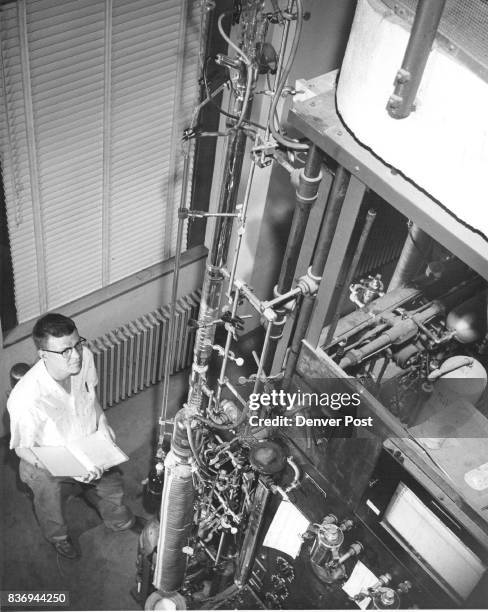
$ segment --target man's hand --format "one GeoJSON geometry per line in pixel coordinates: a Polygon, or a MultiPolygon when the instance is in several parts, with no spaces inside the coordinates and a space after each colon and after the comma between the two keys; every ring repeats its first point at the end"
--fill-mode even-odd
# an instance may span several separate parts
{"type": "Polygon", "coordinates": [[[104,471],[104,469],[97,466],[94,466],[87,474],[86,476],[80,477],[75,477],[74,479],[82,483],[90,483],[95,480],[98,480],[102,475],[104,471]]]}

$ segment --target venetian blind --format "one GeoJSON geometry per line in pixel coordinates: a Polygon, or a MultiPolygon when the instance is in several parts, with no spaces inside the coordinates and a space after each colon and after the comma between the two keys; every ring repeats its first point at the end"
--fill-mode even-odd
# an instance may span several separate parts
{"type": "Polygon", "coordinates": [[[200,2],[175,0],[20,0],[1,6],[1,74],[3,106],[0,142],[15,286],[16,304],[19,322],[25,321],[170,257],[174,249],[181,184],[182,161],[180,143],[182,129],[189,121],[198,93],[200,2]]]}

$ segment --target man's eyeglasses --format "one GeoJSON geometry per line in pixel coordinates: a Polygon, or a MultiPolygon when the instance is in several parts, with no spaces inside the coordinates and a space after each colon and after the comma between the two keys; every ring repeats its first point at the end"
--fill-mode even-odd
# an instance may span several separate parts
{"type": "Polygon", "coordinates": [[[67,361],[71,357],[74,350],[80,352],[83,346],[87,341],[85,338],[80,337],[77,343],[72,347],[68,347],[61,351],[57,351],[46,349],[42,349],[43,351],[58,354],[63,356],[67,361]]]}

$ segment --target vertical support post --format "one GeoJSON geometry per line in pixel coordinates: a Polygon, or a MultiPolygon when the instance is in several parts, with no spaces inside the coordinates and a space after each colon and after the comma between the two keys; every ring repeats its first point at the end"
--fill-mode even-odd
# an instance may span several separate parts
{"type": "Polygon", "coordinates": [[[365,185],[354,176],[351,176],[334,237],[324,271],[317,296],[316,302],[320,307],[315,308],[305,339],[314,346],[318,345],[321,332],[330,312],[332,302],[335,292],[335,288],[339,280],[343,262],[345,258],[347,249],[356,223],[357,218],[366,189],[365,185]]]}
{"type": "MultiPolygon", "coordinates": [[[[350,174],[342,166],[338,166],[330,189],[321,227],[316,243],[311,265],[311,274],[313,278],[321,277],[330,251],[349,183],[350,174]]],[[[305,336],[315,304],[317,293],[303,296],[300,306],[292,339],[286,363],[284,381],[285,387],[289,385],[295,368],[302,341],[305,336]]]]}
{"type": "Polygon", "coordinates": [[[350,263],[349,269],[342,284],[339,301],[335,310],[331,325],[329,327],[326,338],[325,343],[326,344],[331,341],[334,335],[336,327],[341,315],[342,309],[346,301],[350,283],[354,277],[361,257],[365,247],[372,226],[376,217],[376,210],[370,209],[367,214],[361,234],[354,254],[350,263]]]}

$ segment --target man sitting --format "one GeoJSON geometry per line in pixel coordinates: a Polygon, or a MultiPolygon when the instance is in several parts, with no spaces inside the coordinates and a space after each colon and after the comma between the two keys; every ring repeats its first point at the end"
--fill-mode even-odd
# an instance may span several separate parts
{"type": "MultiPolygon", "coordinates": [[[[20,479],[32,489],[35,512],[44,536],[54,547],[59,554],[71,559],[76,559],[79,555],[69,536],[62,505],[62,484],[66,482],[74,483],[72,478],[52,476],[31,449],[37,446],[69,446],[70,441],[85,437],[98,430],[114,441],[114,434],[96,398],[95,387],[98,381],[92,354],[85,344],[86,340],[80,337],[74,321],[60,314],[52,313],[39,318],[33,329],[33,340],[38,350],[39,360],[21,379],[12,390],[7,405],[11,422],[11,437],[10,446],[20,458],[19,471],[20,479]]],[[[97,506],[106,526],[115,531],[127,530],[134,525],[135,519],[131,511],[123,502],[124,491],[120,472],[116,469],[105,471],[97,467],[85,477],[77,480],[94,489],[97,506]]]]}

